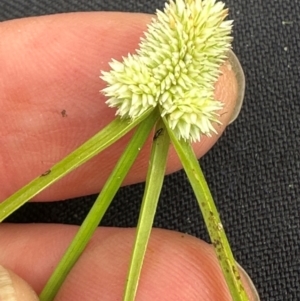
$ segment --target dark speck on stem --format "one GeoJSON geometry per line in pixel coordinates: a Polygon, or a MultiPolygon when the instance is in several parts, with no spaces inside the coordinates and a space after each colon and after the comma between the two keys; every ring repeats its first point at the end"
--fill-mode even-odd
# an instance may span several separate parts
{"type": "Polygon", "coordinates": [[[162,134],[163,130],[163,128],[161,128],[157,130],[153,138],[153,142],[154,141],[162,134]]]}
{"type": "Polygon", "coordinates": [[[49,170],[45,171],[42,175],[41,173],[41,177],[49,175],[51,172],[51,170],[49,170]]]}

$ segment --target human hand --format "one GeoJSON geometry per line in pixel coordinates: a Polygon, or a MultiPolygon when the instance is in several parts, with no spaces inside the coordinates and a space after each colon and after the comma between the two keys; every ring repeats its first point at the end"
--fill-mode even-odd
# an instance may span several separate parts
{"type": "MultiPolygon", "coordinates": [[[[114,119],[114,111],[105,105],[104,97],[98,93],[104,84],[99,78],[100,70],[108,69],[108,63],[112,57],[118,59],[137,48],[140,37],[150,19],[150,15],[115,13],[77,13],[56,15],[3,22],[0,26],[1,41],[0,48],[1,79],[0,84],[1,125],[0,132],[1,155],[0,160],[0,182],[5,183],[0,192],[0,200],[4,199],[35,177],[42,173],[114,119]]],[[[179,233],[161,230],[153,230],[145,261],[137,297],[138,300],[231,300],[211,246],[195,238],[179,233]]],[[[134,234],[134,229],[99,228],[83,254],[71,272],[55,300],[121,300],[134,234]]],[[[12,270],[26,281],[39,293],[76,232],[77,227],[64,225],[17,225],[3,224],[0,228],[0,245],[4,246],[0,255],[0,263],[12,270]]],[[[104,183],[131,135],[127,135],[104,152],[40,194],[36,200],[58,200],[97,192],[104,183]]],[[[217,127],[218,134],[211,138],[203,137],[200,143],[193,144],[196,153],[199,158],[214,144],[230,120],[237,93],[237,85],[233,71],[225,64],[222,75],[216,85],[216,97],[225,103],[219,117],[223,124],[217,127]]],[[[127,177],[125,184],[144,181],[151,138],[127,177]]],[[[12,280],[17,293],[16,301],[34,300],[30,292],[21,286],[19,278],[13,276],[12,280]]],[[[180,163],[173,149],[170,149],[167,173],[180,169],[180,163]]],[[[1,287],[1,279],[5,279],[0,267],[0,301],[13,299],[4,299],[5,287],[1,287]]]]}

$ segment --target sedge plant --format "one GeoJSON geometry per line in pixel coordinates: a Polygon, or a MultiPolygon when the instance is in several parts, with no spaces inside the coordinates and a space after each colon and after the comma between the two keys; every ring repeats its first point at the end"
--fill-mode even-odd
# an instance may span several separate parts
{"type": "Polygon", "coordinates": [[[120,62],[113,59],[109,64],[112,69],[108,72],[102,71],[101,79],[108,84],[102,91],[107,98],[107,105],[116,109],[116,118],[102,130],[62,160],[0,204],[0,222],[44,189],[96,155],[129,132],[134,129],[134,133],[131,139],[91,209],[60,262],[40,295],[40,301],[52,301],[60,287],[87,244],[97,227],[149,135],[153,135],[153,140],[143,199],[128,273],[123,297],[123,301],[134,301],[136,294],[141,270],[163,182],[170,143],[174,147],[191,184],[208,230],[214,248],[233,300],[238,301],[245,301],[249,300],[243,287],[240,276],[215,204],[196,157],[191,146],[192,142],[199,141],[203,135],[209,136],[216,131],[215,124],[219,123],[218,112],[223,106],[222,102],[214,98],[214,85],[220,74],[220,65],[226,61],[231,45],[231,38],[232,21],[225,20],[228,12],[223,3],[212,0],[172,0],[165,4],[164,11],[158,11],[141,40],[139,47],[135,54],[130,54],[120,62]]]}

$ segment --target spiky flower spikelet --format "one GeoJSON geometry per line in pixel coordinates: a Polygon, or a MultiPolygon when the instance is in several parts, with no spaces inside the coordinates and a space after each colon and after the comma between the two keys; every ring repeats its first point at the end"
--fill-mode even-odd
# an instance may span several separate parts
{"type": "Polygon", "coordinates": [[[123,117],[135,118],[151,107],[159,106],[161,113],[166,119],[170,127],[178,138],[193,141],[199,140],[202,134],[209,135],[214,129],[212,122],[218,122],[218,116],[217,111],[222,108],[222,103],[214,98],[214,84],[220,74],[219,68],[226,58],[227,52],[230,48],[232,39],[230,35],[233,21],[225,21],[228,11],[224,7],[224,3],[213,0],[176,0],[165,4],[164,12],[157,10],[157,16],[148,27],[145,37],[141,39],[140,48],[136,54],[129,55],[120,62],[113,60],[110,64],[111,72],[102,72],[102,78],[109,86],[101,91],[109,97],[107,104],[111,107],[118,107],[117,114],[123,117]]]}

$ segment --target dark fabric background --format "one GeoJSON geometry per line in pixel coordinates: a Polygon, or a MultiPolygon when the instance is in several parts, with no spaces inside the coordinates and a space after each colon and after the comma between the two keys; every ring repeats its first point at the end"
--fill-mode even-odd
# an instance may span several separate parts
{"type": "MultiPolygon", "coordinates": [[[[247,79],[245,102],[238,120],[228,128],[217,144],[201,161],[205,173],[220,212],[236,258],[247,271],[254,281],[262,300],[300,300],[300,223],[299,218],[300,190],[299,186],[300,162],[300,0],[227,0],[226,4],[230,9],[230,17],[234,19],[234,50],[241,62],[247,79]]],[[[155,226],[189,233],[203,239],[208,240],[204,224],[191,189],[182,170],[166,178],[155,222],[155,226]]],[[[62,12],[106,10],[154,13],[155,9],[163,7],[163,0],[147,1],[65,0],[0,0],[0,21],[28,16],[49,14],[62,12]]],[[[94,195],[79,199],[51,204],[28,204],[9,218],[10,222],[48,222],[80,224],[94,200],[94,195]]],[[[102,224],[106,226],[135,226],[143,191],[143,183],[121,189],[108,212],[102,224]]]]}

